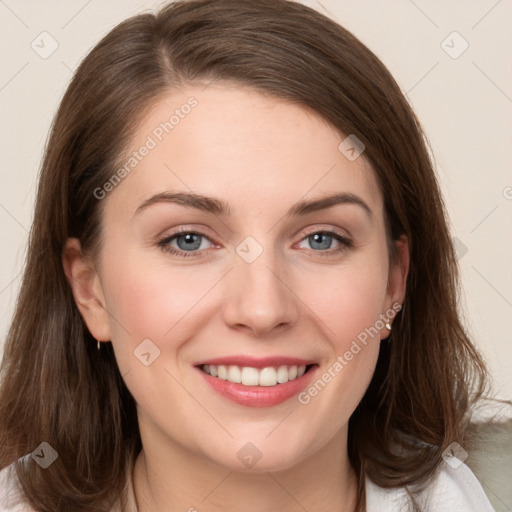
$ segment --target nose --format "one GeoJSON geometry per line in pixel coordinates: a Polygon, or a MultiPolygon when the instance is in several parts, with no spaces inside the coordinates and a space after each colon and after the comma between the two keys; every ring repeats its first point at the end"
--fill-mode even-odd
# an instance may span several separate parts
{"type": "Polygon", "coordinates": [[[255,261],[249,263],[238,257],[234,268],[229,274],[225,283],[225,302],[223,310],[224,318],[227,325],[236,330],[244,331],[253,336],[260,337],[271,334],[273,330],[280,332],[296,323],[299,314],[297,297],[293,293],[289,281],[291,280],[284,271],[283,265],[277,266],[277,260],[270,250],[265,250],[255,261]]]}

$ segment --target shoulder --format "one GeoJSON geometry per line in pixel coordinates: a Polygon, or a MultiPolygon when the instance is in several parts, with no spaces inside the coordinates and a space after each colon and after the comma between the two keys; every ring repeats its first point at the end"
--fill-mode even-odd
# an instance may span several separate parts
{"type": "Polygon", "coordinates": [[[0,512],[35,512],[33,508],[23,502],[23,499],[17,483],[17,479],[14,464],[12,464],[0,471],[0,512]]]}
{"type": "MultiPolygon", "coordinates": [[[[458,511],[471,512],[494,512],[494,511],[478,480],[468,467],[463,463],[456,467],[451,466],[444,461],[432,482],[416,496],[419,504],[425,512],[454,512],[458,511]]],[[[367,478],[366,482],[367,512],[407,512],[409,503],[408,494],[404,488],[396,489],[384,489],[377,486],[367,478]]]]}

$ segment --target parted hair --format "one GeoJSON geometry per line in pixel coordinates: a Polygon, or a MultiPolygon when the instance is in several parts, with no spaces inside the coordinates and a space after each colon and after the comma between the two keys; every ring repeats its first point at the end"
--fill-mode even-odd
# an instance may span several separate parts
{"type": "Polygon", "coordinates": [[[21,286],[0,369],[0,469],[13,464],[26,502],[41,512],[108,512],[121,495],[134,459],[142,448],[135,403],[120,374],[110,342],[99,351],[78,310],[62,266],[62,250],[68,238],[77,236],[84,252],[94,255],[101,245],[103,204],[92,192],[106,183],[123,161],[136,128],[154,102],[180,86],[224,81],[292,102],[316,112],[342,134],[353,134],[365,144],[364,158],[370,163],[383,195],[389,247],[402,235],[407,236],[411,260],[404,303],[394,322],[390,341],[382,341],[374,378],[349,421],[348,452],[359,481],[358,510],[365,510],[365,476],[384,488],[427,484],[442,461],[442,452],[454,441],[464,444],[467,414],[473,402],[486,390],[486,368],[467,333],[458,312],[459,282],[457,263],[445,209],[426,139],[417,119],[400,88],[382,62],[351,33],[325,15],[299,3],[286,0],[186,0],[168,4],[156,13],[139,14],[118,24],[88,54],[77,69],[65,93],[52,124],[40,172],[35,210],[21,286]],[[52,465],[44,470],[28,456],[44,440],[60,455],[52,465]]]}

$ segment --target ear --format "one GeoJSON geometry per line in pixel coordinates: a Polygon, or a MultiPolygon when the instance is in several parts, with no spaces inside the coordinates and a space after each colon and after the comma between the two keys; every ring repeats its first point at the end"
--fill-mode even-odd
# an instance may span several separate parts
{"type": "Polygon", "coordinates": [[[105,299],[99,276],[91,259],[83,255],[80,242],[77,238],[69,238],[66,243],[62,255],[62,260],[63,268],[78,308],[90,332],[95,339],[99,341],[107,341],[111,339],[111,334],[109,316],[107,311],[105,299]]]}
{"type": "MultiPolygon", "coordinates": [[[[396,249],[395,259],[390,264],[388,280],[388,284],[385,303],[385,310],[383,314],[392,326],[392,320],[391,315],[386,315],[386,311],[394,311],[393,317],[398,313],[397,305],[402,306],[405,298],[407,277],[409,272],[410,258],[408,239],[404,234],[398,240],[394,241],[396,249]]],[[[381,334],[381,340],[389,336],[389,330],[385,327],[381,334]]]]}

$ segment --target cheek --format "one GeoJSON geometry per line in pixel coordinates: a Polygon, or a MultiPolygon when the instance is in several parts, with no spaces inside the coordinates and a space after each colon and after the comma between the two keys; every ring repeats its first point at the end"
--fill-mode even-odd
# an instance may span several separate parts
{"type": "Polygon", "coordinates": [[[323,269],[314,275],[300,277],[301,287],[300,295],[315,314],[325,323],[327,337],[341,350],[344,346],[361,332],[375,324],[383,310],[383,306],[385,302],[387,282],[387,269],[384,262],[375,255],[375,257],[367,259],[356,264],[323,269]]]}
{"type": "Polygon", "coordinates": [[[317,288],[310,288],[317,291],[309,293],[308,304],[322,322],[324,335],[329,344],[329,348],[314,381],[298,397],[299,403],[302,404],[312,430],[318,433],[317,444],[321,445],[329,440],[347,422],[363,396],[372,378],[380,349],[380,316],[385,297],[387,278],[387,273],[380,265],[367,265],[359,267],[354,266],[335,272],[331,272],[321,293],[317,288]]]}
{"type": "Polygon", "coordinates": [[[132,253],[126,252],[121,255],[112,254],[103,266],[105,296],[110,315],[113,343],[134,350],[145,339],[151,339],[162,349],[177,339],[186,338],[188,334],[185,330],[191,323],[197,325],[199,312],[208,302],[207,298],[208,292],[218,279],[218,275],[208,267],[199,272],[192,266],[174,267],[154,258],[150,258],[141,251],[132,253]]]}
{"type": "Polygon", "coordinates": [[[306,389],[301,403],[308,404],[311,400],[311,405],[319,410],[333,407],[340,412],[339,422],[345,422],[362,397],[372,377],[380,348],[380,332],[384,325],[380,316],[384,311],[383,306],[385,302],[388,276],[386,253],[378,249],[372,253],[368,252],[366,258],[356,259],[344,266],[326,268],[314,276],[303,276],[300,295],[321,322],[316,323],[322,327],[325,339],[329,341],[329,350],[314,384],[310,389],[306,389]]]}

